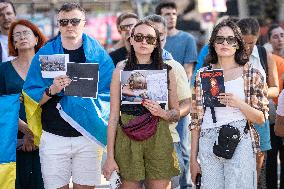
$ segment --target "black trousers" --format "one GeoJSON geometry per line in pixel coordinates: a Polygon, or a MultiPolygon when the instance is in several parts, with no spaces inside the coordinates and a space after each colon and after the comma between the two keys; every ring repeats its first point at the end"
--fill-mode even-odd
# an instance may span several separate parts
{"type": "Polygon", "coordinates": [[[39,150],[34,150],[36,151],[29,152],[17,151],[16,156],[16,189],[44,189],[43,181],[41,171],[41,167],[39,155],[39,150]]]}
{"type": "Polygon", "coordinates": [[[283,138],[276,136],[274,132],[274,124],[272,125],[270,125],[270,129],[271,143],[272,149],[268,151],[267,150],[266,169],[266,175],[267,189],[278,189],[278,174],[277,170],[278,166],[277,162],[278,158],[278,153],[280,156],[280,182],[280,189],[284,189],[284,146],[283,142],[284,142],[283,138]]]}

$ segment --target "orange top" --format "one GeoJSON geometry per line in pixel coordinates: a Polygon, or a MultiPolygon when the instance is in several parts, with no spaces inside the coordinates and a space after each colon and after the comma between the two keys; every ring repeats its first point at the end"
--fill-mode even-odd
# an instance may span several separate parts
{"type": "MultiPolygon", "coordinates": [[[[279,91],[282,91],[283,87],[284,73],[284,58],[281,57],[277,55],[273,54],[272,55],[273,60],[277,63],[276,64],[278,73],[279,85],[279,91]]],[[[278,104],[278,97],[277,97],[273,99],[276,104],[278,104]]]]}

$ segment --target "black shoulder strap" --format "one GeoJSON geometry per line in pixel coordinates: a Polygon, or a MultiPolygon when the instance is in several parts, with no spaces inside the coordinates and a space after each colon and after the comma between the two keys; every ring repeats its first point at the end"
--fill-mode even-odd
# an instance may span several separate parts
{"type": "Polygon", "coordinates": [[[266,75],[266,79],[268,82],[268,69],[267,54],[266,49],[264,47],[257,45],[257,47],[259,55],[260,61],[262,66],[265,71],[266,75]]]}
{"type": "Polygon", "coordinates": [[[2,62],[2,46],[0,41],[0,62],[2,62]]]}

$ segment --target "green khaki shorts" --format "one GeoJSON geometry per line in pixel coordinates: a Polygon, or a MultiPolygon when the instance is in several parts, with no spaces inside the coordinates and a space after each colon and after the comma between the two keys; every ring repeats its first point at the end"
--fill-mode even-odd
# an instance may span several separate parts
{"type": "MultiPolygon", "coordinates": [[[[178,159],[175,151],[171,135],[169,129],[169,124],[162,120],[160,120],[157,128],[157,132],[151,137],[143,141],[136,141],[129,138],[122,130],[120,126],[118,126],[117,130],[115,146],[115,159],[119,167],[119,169],[122,179],[129,181],[138,181],[154,179],[167,179],[169,180],[173,177],[179,175],[178,159]]],[[[128,120],[135,118],[134,116],[122,114],[122,122],[127,124],[128,120]]]]}

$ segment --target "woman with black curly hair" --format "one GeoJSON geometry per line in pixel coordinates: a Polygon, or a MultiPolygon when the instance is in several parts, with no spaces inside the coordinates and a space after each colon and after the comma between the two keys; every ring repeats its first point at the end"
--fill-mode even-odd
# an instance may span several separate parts
{"type": "Polygon", "coordinates": [[[267,87],[262,76],[258,70],[253,68],[248,62],[248,57],[245,51],[244,43],[241,34],[240,30],[231,20],[225,20],[214,27],[209,44],[209,54],[206,60],[209,66],[202,69],[197,73],[192,106],[193,106],[191,132],[192,137],[191,146],[191,159],[190,163],[192,180],[195,184],[197,172],[202,174],[202,185],[207,189],[235,189],[239,188],[246,189],[254,189],[257,187],[256,180],[256,170],[254,149],[255,145],[250,122],[260,124],[264,122],[268,115],[267,100],[267,87]],[[207,107],[203,107],[203,97],[200,74],[204,69],[222,69],[224,74],[225,93],[219,93],[218,100],[226,107],[217,107],[211,108],[207,107]],[[200,163],[196,160],[200,158],[200,163]]]}

